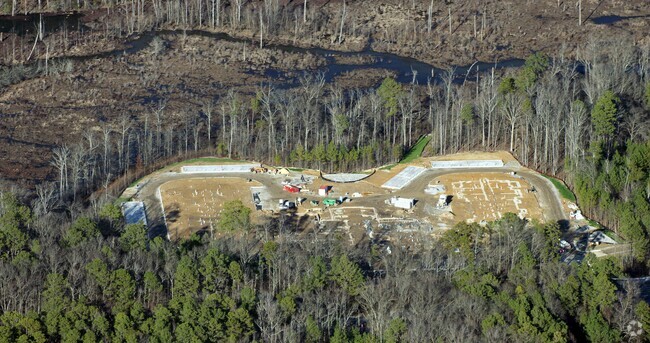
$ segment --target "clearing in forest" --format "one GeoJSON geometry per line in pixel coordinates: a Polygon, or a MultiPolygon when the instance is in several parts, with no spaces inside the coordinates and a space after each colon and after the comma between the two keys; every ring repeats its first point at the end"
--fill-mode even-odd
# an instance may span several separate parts
{"type": "MultiPolygon", "coordinates": [[[[243,204],[254,210],[250,188],[261,186],[260,182],[234,177],[209,177],[205,178],[194,178],[168,181],[159,187],[169,234],[171,240],[188,237],[193,233],[202,230],[210,230],[211,222],[215,228],[224,203],[233,200],[241,200],[243,204]]],[[[253,216],[257,213],[253,211],[253,216]]]]}

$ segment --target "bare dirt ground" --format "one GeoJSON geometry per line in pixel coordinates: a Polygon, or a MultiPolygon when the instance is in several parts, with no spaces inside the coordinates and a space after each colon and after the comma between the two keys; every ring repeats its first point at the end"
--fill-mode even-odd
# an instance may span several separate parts
{"type": "Polygon", "coordinates": [[[398,164],[389,169],[377,169],[375,173],[369,177],[363,180],[366,182],[374,186],[379,187],[396,175],[401,171],[409,166],[405,164],[398,164]]]}
{"type": "Polygon", "coordinates": [[[202,230],[209,230],[212,224],[215,229],[225,202],[236,200],[240,200],[253,211],[253,222],[259,222],[260,212],[255,211],[251,194],[250,187],[262,186],[261,182],[251,181],[237,177],[220,177],[200,178],[195,177],[186,179],[169,181],[160,186],[160,191],[165,210],[166,220],[171,239],[186,238],[192,233],[202,230]]]}
{"type": "MultiPolygon", "coordinates": [[[[212,174],[201,177],[169,171],[180,169],[180,165],[164,169],[144,179],[136,197],[145,202],[149,222],[156,226],[164,225],[160,209],[160,201],[156,196],[156,188],[161,188],[170,235],[175,238],[186,237],[192,233],[208,227],[210,219],[216,220],[222,201],[239,199],[253,209],[250,187],[263,185],[267,204],[272,204],[263,211],[254,211],[254,221],[259,222],[271,212],[293,216],[304,230],[318,234],[333,235],[351,244],[355,245],[368,238],[370,229],[385,239],[406,244],[419,242],[423,239],[438,235],[460,221],[477,222],[497,219],[507,212],[513,212],[526,218],[547,221],[563,220],[568,217],[556,189],[539,174],[521,167],[509,167],[478,170],[427,170],[402,189],[392,192],[380,187],[383,182],[396,174],[408,165],[400,164],[371,182],[365,180],[347,184],[330,183],[317,177],[318,173],[312,170],[293,172],[287,176],[265,174],[245,173],[236,176],[212,174]],[[446,194],[452,195],[451,206],[441,211],[435,208],[439,196],[429,194],[424,191],[430,184],[446,186],[446,194]],[[325,206],[321,203],[324,197],[317,195],[318,187],[324,184],[333,185],[331,199],[347,195],[351,201],[335,206],[325,206]],[[297,194],[284,191],[282,183],[287,180],[300,180],[301,175],[313,180],[303,185],[304,191],[297,194]],[[415,207],[410,210],[395,208],[385,202],[393,196],[417,199],[415,207]],[[277,203],[279,199],[295,200],[298,196],[307,199],[293,212],[278,212],[277,203]],[[320,226],[313,226],[314,219],[320,219],[320,226]],[[533,194],[526,191],[533,187],[537,190],[533,194]],[[358,192],[363,197],[351,197],[358,192]],[[318,201],[318,205],[311,205],[312,200],[318,201]]],[[[470,159],[494,159],[495,154],[465,154],[470,159]]],[[[508,159],[508,152],[499,152],[495,155],[508,159]]]]}
{"type": "Polygon", "coordinates": [[[538,201],[535,196],[535,192],[530,192],[531,187],[529,183],[522,179],[506,173],[461,173],[446,175],[431,180],[430,184],[441,184],[445,186],[449,194],[453,196],[450,206],[450,211],[454,213],[454,221],[478,222],[482,220],[492,221],[500,218],[506,213],[511,212],[525,218],[543,219],[543,213],[538,201]]]}

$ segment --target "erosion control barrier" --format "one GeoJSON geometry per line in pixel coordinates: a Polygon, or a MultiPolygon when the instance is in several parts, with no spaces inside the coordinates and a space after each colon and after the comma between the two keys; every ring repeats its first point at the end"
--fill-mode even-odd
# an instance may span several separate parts
{"type": "Polygon", "coordinates": [[[186,166],[181,167],[181,172],[187,174],[196,174],[219,173],[238,173],[251,172],[251,169],[255,167],[259,167],[259,164],[244,164],[240,165],[208,165],[186,166]]]}
{"type": "Polygon", "coordinates": [[[499,168],[504,166],[503,160],[461,160],[457,161],[431,161],[432,169],[458,169],[481,168],[499,168]]]}
{"type": "Polygon", "coordinates": [[[373,172],[369,174],[357,173],[347,173],[325,174],[321,174],[321,178],[327,181],[338,183],[351,183],[360,181],[371,176],[375,173],[374,169],[373,172]]]}

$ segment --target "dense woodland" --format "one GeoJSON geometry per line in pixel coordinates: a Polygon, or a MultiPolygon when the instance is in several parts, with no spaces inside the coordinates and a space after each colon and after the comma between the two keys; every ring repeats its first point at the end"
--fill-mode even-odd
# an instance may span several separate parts
{"type": "Polygon", "coordinates": [[[395,249],[389,254],[371,241],[353,248],[340,239],[312,234],[305,240],[290,239],[294,229],[277,219],[265,227],[233,230],[229,225],[219,225],[222,234],[215,240],[197,236],[175,244],[159,238],[147,241],[143,225],[124,225],[118,207],[111,203],[76,214],[71,222],[66,215],[53,213],[37,215],[14,195],[5,191],[0,202],[1,263],[0,304],[0,340],[7,342],[111,342],[213,342],[236,341],[293,342],[420,342],[424,341],[555,342],[573,341],[616,342],[625,339],[640,341],[643,337],[630,337],[627,325],[634,319],[650,326],[650,305],[635,298],[638,294],[634,286],[618,281],[627,291],[621,293],[612,278],[624,276],[620,261],[587,257],[584,263],[567,265],[558,260],[556,243],[561,234],[556,224],[528,223],[511,214],[486,226],[460,224],[445,234],[438,245],[395,249]]]}
{"type": "MultiPolygon", "coordinates": [[[[57,177],[28,191],[3,186],[0,208],[0,341],[131,341],[395,342],[400,341],[582,341],[611,342],[648,339],[630,336],[626,326],[633,318],[650,329],[650,306],[637,298],[635,287],[613,279],[648,274],[650,227],[650,48],[624,40],[610,41],[589,40],[572,60],[563,55],[533,54],[519,70],[482,72],[471,77],[458,77],[451,69],[429,85],[400,84],[388,77],[374,89],[345,89],[325,82],[320,75],[305,74],[293,89],[260,84],[254,93],[225,92],[224,96],[190,100],[182,111],[161,98],[144,113],[125,112],[117,122],[106,122],[99,133],[89,130],[80,141],[54,148],[52,165],[57,177]],[[197,236],[174,244],[159,237],[148,240],[144,226],[125,225],[110,193],[164,162],[204,154],[337,171],[357,170],[397,162],[422,134],[431,136],[427,154],[444,154],[467,150],[510,150],[525,166],[562,178],[573,189],[584,212],[632,243],[634,256],[620,260],[596,259],[589,255],[584,263],[567,265],[558,261],[559,224],[529,223],[510,215],[485,227],[459,224],[437,244],[387,252],[371,242],[351,248],[335,238],[313,237],[300,241],[288,237],[297,229],[281,219],[271,220],[263,227],[224,228],[216,241],[197,236]],[[102,196],[88,196],[99,189],[102,196]]],[[[322,31],[324,26],[341,42],[345,35],[365,35],[346,23],[349,18],[343,5],[338,16],[322,17],[315,6],[293,6],[289,12],[275,2],[214,1],[94,2],[44,2],[38,5],[67,9],[102,6],[121,9],[105,27],[106,36],[116,36],[168,25],[191,28],[228,26],[262,30],[262,35],[322,31]]],[[[2,85],[45,74],[65,75],[72,68],[62,64],[43,69],[33,65],[2,69],[2,85]]],[[[64,50],[69,43],[62,39],[34,45],[37,52],[64,50]]],[[[12,12],[20,12],[19,1],[3,2],[12,12]]],[[[152,44],[164,52],[164,43],[154,40],[152,44]]],[[[27,55],[4,58],[25,61],[27,55]]],[[[414,30],[428,31],[424,23],[414,30]]]]}

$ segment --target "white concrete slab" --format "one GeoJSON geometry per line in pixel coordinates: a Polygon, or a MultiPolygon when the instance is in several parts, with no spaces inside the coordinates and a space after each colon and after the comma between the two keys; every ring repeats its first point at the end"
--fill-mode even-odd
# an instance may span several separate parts
{"type": "Polygon", "coordinates": [[[391,189],[395,189],[397,190],[403,188],[425,171],[427,170],[421,167],[409,166],[382,185],[382,187],[391,189]]]}

